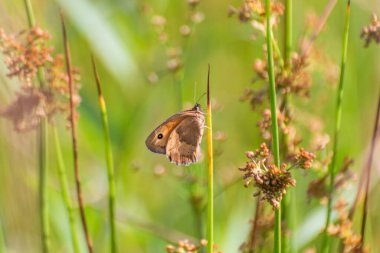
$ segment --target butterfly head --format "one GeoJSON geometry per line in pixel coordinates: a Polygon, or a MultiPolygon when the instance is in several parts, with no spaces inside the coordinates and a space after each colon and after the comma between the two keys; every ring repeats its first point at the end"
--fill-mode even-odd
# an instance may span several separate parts
{"type": "Polygon", "coordinates": [[[195,106],[190,110],[197,111],[201,111],[201,107],[200,104],[196,103],[195,106]]]}

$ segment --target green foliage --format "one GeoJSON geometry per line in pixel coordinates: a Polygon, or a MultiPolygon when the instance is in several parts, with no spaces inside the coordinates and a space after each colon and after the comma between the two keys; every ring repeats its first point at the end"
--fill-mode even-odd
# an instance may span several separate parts
{"type": "MultiPolygon", "coordinates": [[[[36,23],[52,35],[51,45],[58,52],[64,52],[59,17],[59,8],[65,13],[73,66],[80,67],[81,81],[79,115],[77,126],[79,163],[87,220],[95,252],[108,252],[110,242],[107,169],[104,153],[103,128],[91,66],[91,52],[95,55],[102,82],[103,96],[106,102],[115,173],[117,246],[120,252],[165,252],[165,246],[187,238],[197,246],[206,233],[207,204],[207,148],[205,134],[202,144],[203,157],[199,165],[181,168],[167,162],[167,158],[148,152],[144,143],[147,136],[157,124],[178,111],[178,90],[176,84],[180,82],[183,107],[191,107],[206,90],[207,64],[212,66],[212,87],[214,150],[214,205],[214,241],[222,252],[236,252],[248,236],[255,210],[256,199],[252,196],[253,188],[244,189],[238,169],[245,161],[244,152],[258,147],[262,141],[257,123],[261,118],[261,111],[252,111],[249,103],[239,101],[245,88],[258,86],[252,84],[254,59],[263,57],[262,46],[265,42],[262,35],[251,41],[253,28],[227,16],[228,5],[241,5],[241,1],[202,1],[196,8],[204,14],[204,20],[195,26],[192,34],[185,39],[177,29],[188,21],[189,10],[186,1],[135,0],[129,1],[76,1],[59,0],[53,1],[33,1],[36,23]],[[183,48],[184,62],[181,72],[172,73],[167,71],[167,49],[174,46],[183,48]],[[154,14],[166,17],[166,31],[171,44],[163,45],[158,41],[156,28],[150,23],[154,14]],[[153,85],[147,79],[153,71],[160,77],[153,85]],[[216,139],[221,131],[228,137],[223,141],[216,139]]],[[[17,133],[8,120],[0,119],[0,252],[21,252],[24,248],[31,252],[40,252],[37,152],[35,132],[17,133]]],[[[361,28],[369,23],[371,12],[378,9],[373,2],[354,1],[351,6],[355,11],[350,23],[349,46],[347,57],[342,119],[335,168],[340,168],[346,155],[356,160],[351,169],[359,174],[363,166],[365,154],[370,142],[380,80],[378,69],[380,56],[378,45],[370,45],[366,50],[360,36],[361,28]]],[[[298,131],[304,145],[310,144],[315,136],[304,117],[306,113],[322,124],[323,131],[333,134],[337,81],[328,82],[326,76],[326,64],[333,75],[341,56],[341,39],[343,35],[345,1],[339,1],[314,44],[315,54],[307,67],[311,72],[312,85],[309,98],[291,98],[298,131]]],[[[291,171],[298,184],[292,190],[294,226],[296,230],[290,247],[301,250],[321,245],[319,234],[323,227],[326,206],[307,196],[308,183],[323,174],[323,170],[312,169],[305,172],[291,171]]],[[[47,188],[49,192],[50,252],[72,252],[71,234],[56,166],[56,153],[49,150],[47,188]]],[[[312,31],[304,26],[314,17],[311,12],[320,15],[325,5],[324,1],[293,1],[292,46],[296,47],[305,32],[310,35],[312,31]]],[[[0,0],[0,27],[8,33],[15,33],[29,26],[22,1],[0,0]]],[[[380,205],[374,196],[380,191],[378,187],[373,187],[370,197],[368,223],[372,224],[365,242],[372,247],[370,252],[379,252],[380,219],[374,214],[380,205]]],[[[17,80],[6,78],[7,71],[0,54],[0,109],[11,103],[20,85],[17,80]]],[[[52,123],[58,128],[65,165],[72,164],[71,138],[64,116],[57,116],[52,123]]],[[[76,200],[73,170],[67,168],[67,177],[81,252],[85,252],[85,242],[82,235],[76,200]]],[[[342,191],[351,203],[357,187],[351,185],[342,191]]],[[[261,252],[272,252],[273,234],[269,234],[261,252]]],[[[325,150],[317,154],[317,160],[328,159],[331,148],[331,142],[325,150]]],[[[274,34],[283,53],[282,30],[279,26],[274,34]]],[[[203,96],[199,102],[205,112],[206,100],[203,96]]],[[[54,138],[48,138],[50,147],[54,147],[54,138]]],[[[372,184],[376,186],[378,178],[374,176],[372,184]]],[[[338,216],[333,211],[332,220],[338,216]]]]}

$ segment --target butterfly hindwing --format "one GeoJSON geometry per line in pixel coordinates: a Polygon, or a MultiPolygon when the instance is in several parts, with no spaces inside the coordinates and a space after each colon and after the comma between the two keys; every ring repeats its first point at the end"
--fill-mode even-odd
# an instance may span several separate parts
{"type": "Polygon", "coordinates": [[[187,165],[195,162],[199,160],[200,156],[200,144],[203,133],[204,120],[204,116],[201,114],[195,114],[197,115],[187,117],[182,120],[180,124],[172,131],[169,137],[166,149],[166,154],[170,161],[177,164],[183,164],[187,165]]]}

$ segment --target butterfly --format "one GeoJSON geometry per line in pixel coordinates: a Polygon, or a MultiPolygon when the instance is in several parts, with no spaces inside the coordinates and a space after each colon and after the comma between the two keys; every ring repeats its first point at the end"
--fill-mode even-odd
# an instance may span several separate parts
{"type": "Polygon", "coordinates": [[[202,112],[199,104],[197,104],[191,109],[180,112],[170,117],[156,128],[147,138],[145,142],[148,149],[154,153],[165,154],[171,162],[177,165],[188,165],[199,160],[201,152],[200,147],[205,121],[204,113],[202,112]]]}

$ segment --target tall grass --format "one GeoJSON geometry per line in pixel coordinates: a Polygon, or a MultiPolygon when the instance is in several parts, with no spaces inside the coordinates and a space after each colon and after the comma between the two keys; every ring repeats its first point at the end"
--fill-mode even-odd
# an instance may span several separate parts
{"type": "Polygon", "coordinates": [[[207,128],[207,136],[208,170],[208,193],[207,197],[208,201],[207,218],[207,242],[208,240],[207,249],[208,253],[213,253],[214,231],[214,203],[213,180],[213,149],[212,126],[212,112],[210,96],[210,65],[208,66],[207,87],[207,108],[206,112],[207,128]]]}
{"type": "MultiPolygon", "coordinates": [[[[40,221],[42,233],[41,232],[42,252],[49,252],[50,236],[49,213],[48,199],[47,182],[47,167],[48,157],[47,153],[48,147],[47,148],[48,142],[48,125],[46,117],[41,120],[38,131],[37,143],[39,171],[39,195],[40,221]]],[[[29,28],[33,28],[35,25],[35,20],[32,5],[30,0],[24,0],[24,4],[26,12],[28,19],[29,28]]],[[[44,87],[44,82],[41,69],[39,67],[37,75],[40,87],[44,87]]]]}
{"type": "Polygon", "coordinates": [[[363,248],[365,239],[365,231],[367,218],[368,208],[368,199],[371,174],[372,163],[375,149],[376,141],[376,140],[378,136],[379,128],[380,106],[380,93],[379,93],[377,109],[376,113],[372,138],[370,150],[366,164],[366,173],[363,174],[366,175],[365,182],[365,192],[363,208],[363,212],[361,226],[361,238],[362,240],[360,246],[363,252],[363,248]]]}
{"type": "MultiPolygon", "coordinates": [[[[274,72],[273,52],[272,43],[272,29],[270,23],[270,0],[266,0],[265,4],[266,10],[266,39],[268,55],[268,69],[269,83],[270,105],[271,109],[272,131],[272,150],[275,164],[279,169],[280,165],[279,137],[278,128],[277,116],[276,93],[276,88],[274,72]]],[[[274,240],[274,252],[277,253],[281,252],[281,203],[279,208],[275,210],[274,240]]]]}
{"type": "Polygon", "coordinates": [[[93,252],[93,247],[91,239],[89,233],[86,220],[83,200],[81,188],[78,159],[77,131],[76,126],[76,118],[75,114],[76,114],[74,107],[74,86],[72,74],[71,56],[69,47],[68,43],[66,30],[63,13],[61,11],[61,22],[63,37],[65,55],[67,75],[68,75],[68,82],[70,97],[70,118],[72,137],[73,156],[74,168],[77,196],[80,214],[83,230],[88,250],[91,253],[93,252]]]}
{"type": "Polygon", "coordinates": [[[344,78],[346,65],[347,55],[348,38],[349,32],[350,6],[350,0],[347,1],[345,19],[344,30],[342,42],[342,53],[340,69],[339,85],[338,90],[336,104],[335,127],[333,141],[333,145],[332,152],[333,150],[333,155],[331,163],[329,167],[329,175],[330,179],[329,186],[327,210],[323,237],[322,248],[322,252],[326,253],[330,251],[330,241],[327,232],[329,226],[331,221],[332,206],[335,181],[335,177],[337,172],[336,168],[339,136],[341,124],[342,110],[342,103],[344,87],[344,78]]]}
{"type": "Polygon", "coordinates": [[[61,187],[62,195],[66,209],[68,214],[69,220],[70,233],[73,246],[74,253],[79,253],[80,251],[77,232],[75,225],[75,219],[74,212],[71,201],[67,176],[67,172],[62,153],[61,146],[59,138],[57,129],[53,125],[52,129],[55,143],[55,150],[57,158],[58,175],[61,187]]]}
{"type": "Polygon", "coordinates": [[[108,199],[109,217],[111,236],[111,243],[110,252],[115,253],[117,252],[116,223],[115,210],[115,200],[116,190],[114,174],[114,168],[112,150],[111,145],[111,141],[109,132],[108,117],[107,113],[105,100],[102,93],[100,79],[97,70],[94,58],[92,56],[92,61],[93,71],[97,87],[98,95],[99,108],[101,113],[103,128],[103,132],[105,148],[105,152],[107,168],[108,182],[108,199]]]}
{"type": "MultiPolygon", "coordinates": [[[[282,252],[288,252],[290,248],[290,238],[288,235],[287,231],[291,230],[291,233],[294,233],[294,225],[293,220],[294,210],[292,208],[295,201],[295,189],[289,189],[288,193],[284,195],[281,208],[282,214],[282,221],[287,221],[282,223],[286,225],[282,234],[282,252]]],[[[293,36],[292,17],[293,4],[292,0],[285,0],[285,14],[284,37],[284,51],[285,71],[289,71],[291,58],[292,48],[292,34],[293,36]]],[[[283,139],[283,143],[282,147],[284,147],[283,154],[283,158],[288,153],[287,149],[288,145],[288,136],[284,134],[283,139]]],[[[288,105],[289,101],[288,94],[284,94],[284,99],[283,104],[284,110],[287,110],[288,105]]]]}

